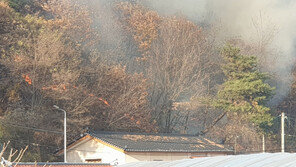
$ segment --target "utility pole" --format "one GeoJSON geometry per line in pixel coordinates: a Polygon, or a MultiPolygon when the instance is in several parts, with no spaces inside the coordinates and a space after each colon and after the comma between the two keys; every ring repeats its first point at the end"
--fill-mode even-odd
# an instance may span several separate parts
{"type": "Polygon", "coordinates": [[[265,137],[263,133],[262,138],[262,152],[265,153],[265,137]]]}
{"type": "Polygon", "coordinates": [[[235,136],[234,147],[234,153],[236,156],[236,150],[237,140],[235,136]]]}
{"type": "Polygon", "coordinates": [[[64,163],[67,163],[67,157],[66,159],[67,155],[67,149],[66,151],[67,144],[67,140],[66,125],[66,111],[62,109],[61,109],[64,113],[64,163]]]}
{"type": "Polygon", "coordinates": [[[234,143],[234,153],[236,156],[237,152],[237,138],[240,136],[235,136],[234,143]]]}
{"type": "Polygon", "coordinates": [[[281,152],[284,153],[285,151],[285,140],[284,142],[285,138],[284,127],[285,123],[284,125],[285,113],[283,112],[281,112],[281,152]]]}
{"type": "Polygon", "coordinates": [[[67,144],[67,140],[66,125],[66,111],[62,109],[55,105],[53,107],[58,110],[64,112],[64,163],[68,162],[67,161],[66,156],[67,158],[67,149],[66,151],[67,144]]]}

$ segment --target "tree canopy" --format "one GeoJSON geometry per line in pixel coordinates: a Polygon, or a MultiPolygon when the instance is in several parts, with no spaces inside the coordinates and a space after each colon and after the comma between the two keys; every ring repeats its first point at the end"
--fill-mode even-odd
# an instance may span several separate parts
{"type": "MultiPolygon", "coordinates": [[[[51,154],[58,148],[62,147],[63,120],[60,113],[54,109],[52,105],[57,105],[67,111],[67,121],[68,143],[87,130],[148,132],[155,133],[183,133],[197,135],[204,135],[217,141],[233,146],[233,142],[237,140],[239,150],[243,152],[258,151],[263,130],[272,141],[278,133],[276,115],[277,106],[269,105],[276,89],[272,86],[276,78],[262,67],[267,63],[268,43],[263,41],[255,42],[246,41],[242,38],[219,33],[219,21],[208,24],[177,14],[165,14],[154,9],[143,1],[121,0],[99,1],[85,0],[45,0],[41,1],[31,0],[20,1],[16,0],[0,0],[0,141],[10,140],[14,148],[21,148],[29,144],[27,154],[23,156],[25,161],[37,161],[60,160],[51,154]],[[266,131],[273,124],[274,131],[266,131]]],[[[293,110],[295,95],[292,91],[286,101],[291,115],[293,110]]],[[[278,146],[276,142],[270,142],[268,147],[273,148],[278,146]]],[[[287,105],[283,105],[279,107],[286,110],[287,105]]]]}
{"type": "Polygon", "coordinates": [[[272,116],[269,114],[270,109],[267,105],[267,102],[271,99],[275,89],[276,88],[272,87],[266,82],[269,78],[268,74],[260,72],[257,65],[258,64],[256,56],[247,56],[241,54],[239,48],[234,47],[230,45],[226,45],[222,50],[222,55],[225,62],[222,66],[222,69],[225,75],[225,82],[221,85],[221,89],[218,91],[216,107],[217,107],[229,112],[233,112],[242,116],[249,120],[258,126],[265,124],[270,124],[272,120],[272,116]]]}

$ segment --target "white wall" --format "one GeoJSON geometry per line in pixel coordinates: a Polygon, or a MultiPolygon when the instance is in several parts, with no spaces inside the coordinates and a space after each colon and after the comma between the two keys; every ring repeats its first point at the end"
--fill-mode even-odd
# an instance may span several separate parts
{"type": "Polygon", "coordinates": [[[127,153],[126,154],[126,163],[141,161],[155,161],[159,160],[164,161],[171,161],[184,159],[188,159],[192,157],[199,158],[197,157],[202,157],[215,156],[228,155],[224,153],[187,153],[163,152],[164,153],[158,152],[148,152],[144,153],[134,152],[129,152],[127,153]]]}
{"type": "Polygon", "coordinates": [[[126,153],[126,163],[141,161],[170,161],[184,159],[189,159],[190,157],[190,153],[174,153],[166,152],[168,153],[154,152],[148,152],[144,153],[134,152],[130,152],[126,153]]]}
{"type": "Polygon", "coordinates": [[[118,164],[124,164],[125,162],[125,155],[124,153],[110,147],[104,145],[93,139],[88,139],[86,140],[81,142],[73,147],[68,149],[67,154],[67,162],[75,163],[82,162],[86,162],[85,159],[102,159],[102,163],[111,163],[115,161],[117,159],[118,164]]]}

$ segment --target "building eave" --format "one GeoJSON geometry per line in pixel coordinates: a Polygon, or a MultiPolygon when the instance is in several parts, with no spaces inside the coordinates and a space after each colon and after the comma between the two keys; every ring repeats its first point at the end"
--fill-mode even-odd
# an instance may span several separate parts
{"type": "Polygon", "coordinates": [[[121,152],[125,152],[125,149],[119,147],[113,144],[103,140],[96,137],[93,137],[94,140],[104,145],[112,148],[116,150],[121,152]]]}
{"type": "MultiPolygon", "coordinates": [[[[67,151],[79,144],[84,141],[88,139],[94,138],[88,134],[85,134],[85,135],[68,144],[66,148],[67,150],[67,151]]],[[[64,149],[59,149],[59,150],[55,152],[55,155],[59,156],[64,154],[64,149]]]]}
{"type": "MultiPolygon", "coordinates": [[[[112,148],[116,150],[121,152],[125,152],[125,150],[124,149],[117,146],[113,144],[106,141],[100,139],[87,133],[83,136],[79,138],[67,145],[67,151],[74,147],[78,145],[82,142],[86,140],[90,140],[92,139],[104,145],[112,148]]],[[[64,149],[59,149],[61,150],[56,151],[55,155],[60,156],[64,154],[64,149]]]]}

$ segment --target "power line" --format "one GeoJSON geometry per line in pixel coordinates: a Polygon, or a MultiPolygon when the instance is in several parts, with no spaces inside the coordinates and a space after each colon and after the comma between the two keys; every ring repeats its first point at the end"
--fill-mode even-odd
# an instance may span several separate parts
{"type": "MultiPolygon", "coordinates": [[[[59,146],[50,145],[46,145],[37,143],[33,142],[35,143],[29,142],[28,140],[20,139],[15,140],[17,139],[9,139],[9,141],[13,141],[17,142],[24,141],[21,143],[25,144],[37,147],[48,147],[57,149],[58,147],[59,146]]],[[[6,142],[7,141],[1,140],[2,142],[6,142]]]]}
{"type": "MultiPolygon", "coordinates": [[[[32,130],[44,132],[47,132],[60,134],[64,134],[63,132],[50,130],[37,128],[33,127],[30,127],[16,124],[12,123],[9,123],[5,122],[5,123],[0,121],[1,124],[4,125],[10,125],[16,127],[32,130]]],[[[160,143],[178,143],[180,142],[172,141],[149,141],[147,142],[160,143]]],[[[123,138],[117,137],[111,136],[113,137],[109,137],[109,139],[115,139],[124,140],[123,138]]],[[[197,144],[194,142],[186,142],[186,144],[197,144]]]]}
{"type": "MultiPolygon", "coordinates": [[[[17,140],[12,139],[12,141],[17,141],[22,140],[20,141],[25,141],[24,144],[26,144],[36,147],[41,147],[54,148],[56,150],[60,149],[59,148],[58,146],[48,145],[41,144],[35,143],[31,143],[26,140],[21,139],[17,140]]],[[[98,152],[102,153],[106,153],[108,152],[98,151],[87,150],[81,149],[74,149],[76,148],[70,150],[72,150],[86,152],[94,152],[98,153],[98,152]]],[[[261,150],[250,150],[248,151],[241,151],[239,152],[240,154],[255,153],[261,152],[261,150]]],[[[266,152],[276,152],[282,150],[280,149],[275,148],[273,149],[267,149],[266,152]]],[[[291,150],[289,151],[296,149],[291,147],[290,148],[286,148],[289,150],[291,150]]],[[[57,154],[49,153],[47,154],[55,155],[57,154]]]]}
{"type": "Polygon", "coordinates": [[[46,132],[60,134],[64,134],[63,132],[51,130],[46,129],[42,129],[34,127],[30,127],[22,125],[11,123],[0,121],[1,124],[4,125],[8,125],[21,128],[32,130],[44,132],[46,132]]]}
{"type": "MultiPolygon", "coordinates": [[[[5,126],[9,125],[15,127],[26,129],[37,131],[46,132],[50,133],[63,134],[63,132],[51,130],[38,128],[34,127],[30,127],[13,123],[7,122],[2,119],[2,121],[0,121],[1,124],[5,126]]],[[[31,143],[27,142],[23,144],[30,144],[31,146],[38,147],[45,147],[58,149],[60,147],[51,145],[46,145],[35,143],[31,143]]],[[[85,150],[77,149],[73,149],[71,150],[82,151],[88,152],[86,151],[93,152],[97,152],[95,151],[85,150]]],[[[257,152],[261,152],[259,151],[245,151],[245,153],[257,152]]],[[[270,150],[265,150],[268,151],[277,151],[281,149],[272,149],[270,150]]],[[[111,137],[111,138],[116,139],[123,139],[121,138],[115,137],[111,137]]],[[[296,135],[292,135],[286,134],[288,136],[295,137],[296,135]]],[[[157,143],[161,141],[159,141],[151,141],[157,143]]],[[[18,141],[20,140],[16,140],[10,139],[14,141],[18,141]]],[[[295,118],[291,118],[294,120],[295,120],[295,118]]],[[[172,143],[176,143],[174,142],[169,142],[172,143]]],[[[26,140],[21,140],[24,141],[26,140]]],[[[161,142],[163,142],[162,140],[161,142]]],[[[290,149],[292,149],[291,147],[290,149]]]]}

